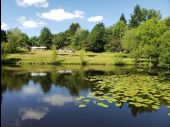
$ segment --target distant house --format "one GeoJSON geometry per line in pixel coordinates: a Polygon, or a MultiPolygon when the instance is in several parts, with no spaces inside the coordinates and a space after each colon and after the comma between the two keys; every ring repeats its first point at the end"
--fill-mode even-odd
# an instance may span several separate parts
{"type": "Polygon", "coordinates": [[[62,49],[59,49],[56,51],[60,52],[64,52],[71,53],[75,53],[75,50],[62,49]]]}
{"type": "Polygon", "coordinates": [[[48,48],[44,46],[36,47],[38,46],[33,46],[32,45],[31,50],[44,50],[48,48]]]}

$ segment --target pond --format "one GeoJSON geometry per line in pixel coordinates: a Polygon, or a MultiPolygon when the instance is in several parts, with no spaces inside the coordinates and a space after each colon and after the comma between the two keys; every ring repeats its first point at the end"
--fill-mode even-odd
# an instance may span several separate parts
{"type": "Polygon", "coordinates": [[[1,126],[4,127],[69,127],[67,126],[76,127],[170,127],[170,70],[164,70],[140,67],[141,68],[133,67],[127,67],[87,66],[83,67],[74,65],[75,66],[42,66],[13,66],[15,67],[7,66],[1,66],[1,126]]]}

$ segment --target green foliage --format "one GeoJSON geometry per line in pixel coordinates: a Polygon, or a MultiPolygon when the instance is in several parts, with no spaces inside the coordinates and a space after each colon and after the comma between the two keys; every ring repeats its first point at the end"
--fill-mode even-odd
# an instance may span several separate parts
{"type": "Polygon", "coordinates": [[[7,40],[7,38],[6,31],[2,30],[1,31],[1,42],[6,42],[7,40]]]}
{"type": "Polygon", "coordinates": [[[142,18],[142,13],[141,9],[139,5],[136,5],[134,8],[133,14],[131,14],[131,18],[129,22],[130,24],[129,23],[130,27],[132,27],[133,28],[139,26],[141,21],[142,21],[141,16],[142,18]]]}
{"type": "Polygon", "coordinates": [[[125,21],[120,21],[108,29],[106,31],[106,41],[105,50],[108,50],[109,48],[109,51],[115,52],[119,52],[123,49],[122,48],[121,44],[122,38],[124,34],[127,29],[127,25],[123,22],[125,21]]]}
{"type": "Polygon", "coordinates": [[[80,27],[81,26],[77,23],[72,23],[69,28],[68,31],[68,33],[71,35],[69,36],[73,36],[75,33],[80,27]]]}
{"type": "Polygon", "coordinates": [[[10,43],[8,42],[2,42],[1,45],[1,55],[2,59],[4,56],[5,58],[7,54],[11,53],[12,47],[10,43]]]}
{"type": "Polygon", "coordinates": [[[26,45],[27,42],[28,44],[29,39],[27,35],[21,32],[18,28],[13,28],[15,29],[11,29],[8,33],[7,36],[7,40],[10,44],[11,46],[11,50],[9,51],[14,52],[16,52],[18,48],[18,47],[22,47],[26,45]]]}
{"type": "Polygon", "coordinates": [[[66,40],[67,45],[70,45],[71,43],[71,41],[77,30],[81,28],[79,24],[77,23],[72,23],[67,31],[65,31],[66,37],[67,42],[66,40]]]}
{"type": "Polygon", "coordinates": [[[48,29],[50,28],[44,27],[41,31],[39,38],[39,44],[42,46],[46,46],[48,50],[51,46],[52,44],[52,34],[50,30],[48,29]]]}
{"type": "Polygon", "coordinates": [[[146,58],[151,59],[152,63],[155,65],[159,64],[158,63],[158,59],[160,52],[159,48],[160,44],[160,39],[159,39],[164,33],[167,29],[167,27],[165,23],[161,21],[157,18],[153,18],[151,19],[146,21],[141,24],[138,28],[134,29],[132,29],[126,32],[124,37],[123,38],[122,44],[125,49],[125,50],[130,51],[131,55],[136,58],[136,60],[140,58],[146,58]]]}
{"type": "Polygon", "coordinates": [[[52,45],[52,63],[55,64],[57,63],[57,53],[56,46],[54,45],[52,45]]]}
{"type": "Polygon", "coordinates": [[[159,60],[159,64],[162,66],[170,66],[170,29],[167,31],[166,31],[160,39],[161,43],[160,46],[159,50],[160,48],[159,60]]]}
{"type": "Polygon", "coordinates": [[[85,44],[89,41],[87,40],[89,32],[86,30],[82,29],[78,29],[75,33],[75,34],[72,38],[71,43],[73,47],[74,48],[79,50],[84,48],[85,44]]]}
{"type": "Polygon", "coordinates": [[[159,20],[161,18],[160,11],[152,10],[154,9],[148,10],[144,8],[142,8],[138,5],[137,4],[134,8],[133,14],[131,14],[131,18],[129,22],[129,26],[132,28],[138,27],[142,22],[150,19],[154,17],[158,18],[159,20]]]}
{"type": "Polygon", "coordinates": [[[61,32],[55,35],[54,36],[53,40],[52,41],[53,44],[56,45],[57,49],[63,48],[63,47],[67,46],[66,34],[63,32],[61,32]]]}
{"type": "Polygon", "coordinates": [[[85,52],[86,51],[82,50],[80,52],[80,60],[82,65],[86,65],[87,64],[87,60],[86,62],[84,56],[85,56],[85,52]]]}
{"type": "Polygon", "coordinates": [[[126,25],[127,23],[127,21],[123,13],[122,14],[119,20],[119,21],[123,21],[126,25]]]}
{"type": "Polygon", "coordinates": [[[96,24],[92,30],[89,36],[89,41],[88,39],[89,46],[86,50],[97,52],[103,52],[104,50],[104,46],[106,42],[105,36],[106,32],[105,31],[105,27],[103,23],[98,23],[100,24],[96,24]]]}
{"type": "Polygon", "coordinates": [[[125,65],[125,61],[124,63],[122,56],[121,55],[121,53],[118,53],[116,56],[116,60],[115,65],[118,66],[124,66],[125,65]]]}
{"type": "Polygon", "coordinates": [[[39,42],[38,44],[39,38],[35,36],[31,37],[29,40],[29,44],[27,45],[34,46],[39,46],[39,42]]]}
{"type": "Polygon", "coordinates": [[[170,27],[170,16],[164,19],[166,26],[170,27]]]}
{"type": "Polygon", "coordinates": [[[24,33],[22,33],[22,37],[21,46],[24,47],[28,48],[29,49],[30,44],[29,37],[24,33]]]}

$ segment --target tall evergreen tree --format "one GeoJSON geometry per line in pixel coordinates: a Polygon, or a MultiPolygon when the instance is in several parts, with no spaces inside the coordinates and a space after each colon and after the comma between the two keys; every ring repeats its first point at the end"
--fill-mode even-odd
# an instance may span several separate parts
{"type": "Polygon", "coordinates": [[[52,44],[52,34],[49,28],[45,27],[41,30],[41,32],[39,38],[39,44],[42,46],[46,46],[48,50],[51,46],[52,44]]]}
{"type": "Polygon", "coordinates": [[[142,8],[138,5],[137,4],[134,8],[133,14],[131,14],[131,19],[129,21],[129,26],[133,28],[134,28],[138,27],[141,23],[142,22],[150,19],[154,17],[159,18],[157,19],[161,19],[161,16],[160,11],[159,11],[152,9],[148,10],[144,8],[142,8]]]}
{"type": "Polygon", "coordinates": [[[133,27],[138,27],[140,24],[142,16],[142,12],[140,7],[141,6],[137,5],[134,7],[134,11],[132,15],[131,13],[131,18],[129,22],[130,24],[129,23],[130,27],[135,28],[133,27]]]}
{"type": "Polygon", "coordinates": [[[123,13],[122,14],[119,20],[121,21],[125,21],[124,22],[126,25],[127,23],[126,19],[123,13]]]}

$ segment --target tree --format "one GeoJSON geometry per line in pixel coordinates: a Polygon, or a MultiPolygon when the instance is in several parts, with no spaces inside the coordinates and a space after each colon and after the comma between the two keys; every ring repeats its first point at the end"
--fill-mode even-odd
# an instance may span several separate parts
{"type": "Polygon", "coordinates": [[[88,50],[96,52],[103,52],[104,50],[104,46],[106,42],[105,35],[105,27],[103,23],[99,23],[95,25],[91,32],[89,36],[89,41],[88,39],[89,43],[89,49],[86,50],[88,50]]]}
{"type": "Polygon", "coordinates": [[[111,48],[109,49],[113,52],[120,52],[122,50],[121,41],[124,34],[127,29],[127,25],[123,22],[125,21],[120,21],[118,22],[109,29],[111,30],[107,29],[109,30],[106,30],[107,35],[106,33],[107,42],[105,46],[105,48],[111,48]]]}
{"type": "Polygon", "coordinates": [[[81,28],[79,24],[77,23],[72,23],[69,28],[69,29],[65,31],[66,39],[67,45],[70,45],[71,43],[71,41],[77,30],[81,28]]]}
{"type": "Polygon", "coordinates": [[[142,57],[143,59],[143,55],[142,51],[143,53],[142,49],[143,50],[140,44],[140,41],[138,35],[138,30],[135,28],[133,28],[125,32],[124,36],[123,36],[121,44],[124,51],[126,51],[126,53],[130,53],[131,57],[133,57],[135,59],[135,63],[139,63],[138,62],[142,57]]]}
{"type": "Polygon", "coordinates": [[[164,19],[165,23],[169,28],[170,26],[170,16],[164,19]]]}
{"type": "Polygon", "coordinates": [[[48,50],[49,48],[50,50],[52,43],[52,34],[49,28],[45,27],[41,30],[41,32],[39,38],[39,44],[42,46],[46,46],[48,50]]]}
{"type": "Polygon", "coordinates": [[[1,43],[1,56],[2,58],[6,57],[7,54],[11,53],[12,46],[11,45],[9,42],[5,42],[1,43]]]}
{"type": "Polygon", "coordinates": [[[86,44],[89,32],[86,30],[82,29],[78,29],[75,33],[75,34],[72,39],[71,42],[71,43],[73,47],[73,48],[77,49],[81,49],[84,48],[85,44],[86,44]]]}
{"type": "Polygon", "coordinates": [[[1,31],[1,42],[6,42],[7,40],[7,38],[6,31],[2,30],[1,31]]]}
{"type": "Polygon", "coordinates": [[[159,19],[161,19],[161,16],[160,11],[157,11],[153,9],[149,10],[148,9],[147,16],[147,20],[151,19],[151,18],[155,17],[159,19]]]}
{"type": "Polygon", "coordinates": [[[124,21],[125,24],[127,24],[126,18],[125,17],[123,13],[122,14],[119,20],[120,21],[124,21]]]}
{"type": "Polygon", "coordinates": [[[161,66],[165,66],[169,65],[170,67],[170,29],[168,30],[164,33],[160,39],[161,43],[159,50],[160,49],[159,59],[159,63],[161,66]]]}
{"type": "Polygon", "coordinates": [[[112,27],[108,27],[110,28],[106,28],[106,36],[105,37],[106,43],[104,47],[105,51],[114,51],[114,48],[112,42],[113,38],[113,34],[112,27]]]}
{"type": "Polygon", "coordinates": [[[23,39],[23,35],[21,31],[19,30],[21,29],[15,28],[13,29],[12,29],[8,32],[7,36],[7,40],[10,44],[12,49],[11,48],[11,52],[16,52],[18,47],[22,46],[23,39]]]}
{"type": "Polygon", "coordinates": [[[72,23],[69,28],[68,31],[70,35],[70,36],[74,35],[76,31],[80,28],[80,25],[77,23],[72,23]]]}
{"type": "Polygon", "coordinates": [[[145,58],[150,59],[150,61],[155,65],[153,66],[157,66],[159,62],[158,57],[159,59],[160,52],[159,48],[161,44],[160,38],[168,28],[165,23],[166,22],[161,21],[157,18],[153,17],[155,18],[153,18],[142,23],[138,28],[134,29],[134,31],[130,30],[130,32],[126,32],[126,33],[123,40],[125,42],[121,43],[127,48],[127,47],[131,48],[127,50],[132,50],[129,52],[134,53],[135,53],[138,55],[138,59],[140,56],[140,58],[144,57],[145,58]],[[138,53],[138,54],[136,53],[137,51],[138,53]],[[132,32],[134,33],[131,33],[132,32]]]}
{"type": "Polygon", "coordinates": [[[130,27],[135,28],[133,27],[138,27],[139,26],[141,21],[142,13],[141,9],[139,5],[136,5],[134,8],[133,14],[131,14],[131,18],[129,22],[130,23],[130,27]]]}
{"type": "Polygon", "coordinates": [[[139,4],[138,6],[137,4],[134,8],[133,14],[131,14],[131,19],[129,21],[129,26],[132,28],[138,27],[141,23],[142,22],[150,19],[154,17],[159,18],[157,19],[161,19],[161,16],[160,11],[157,11],[153,9],[148,10],[144,8],[140,8],[139,4]]]}
{"type": "Polygon", "coordinates": [[[39,45],[38,41],[39,43],[39,38],[36,36],[34,36],[30,38],[29,41],[29,45],[32,46],[39,46],[39,45]]]}
{"type": "Polygon", "coordinates": [[[29,39],[28,35],[24,33],[22,33],[22,38],[21,45],[25,47],[26,47],[30,46],[29,39]]]}
{"type": "Polygon", "coordinates": [[[61,32],[55,35],[54,36],[52,42],[56,47],[57,49],[65,47],[67,45],[66,34],[63,32],[61,32]]]}

